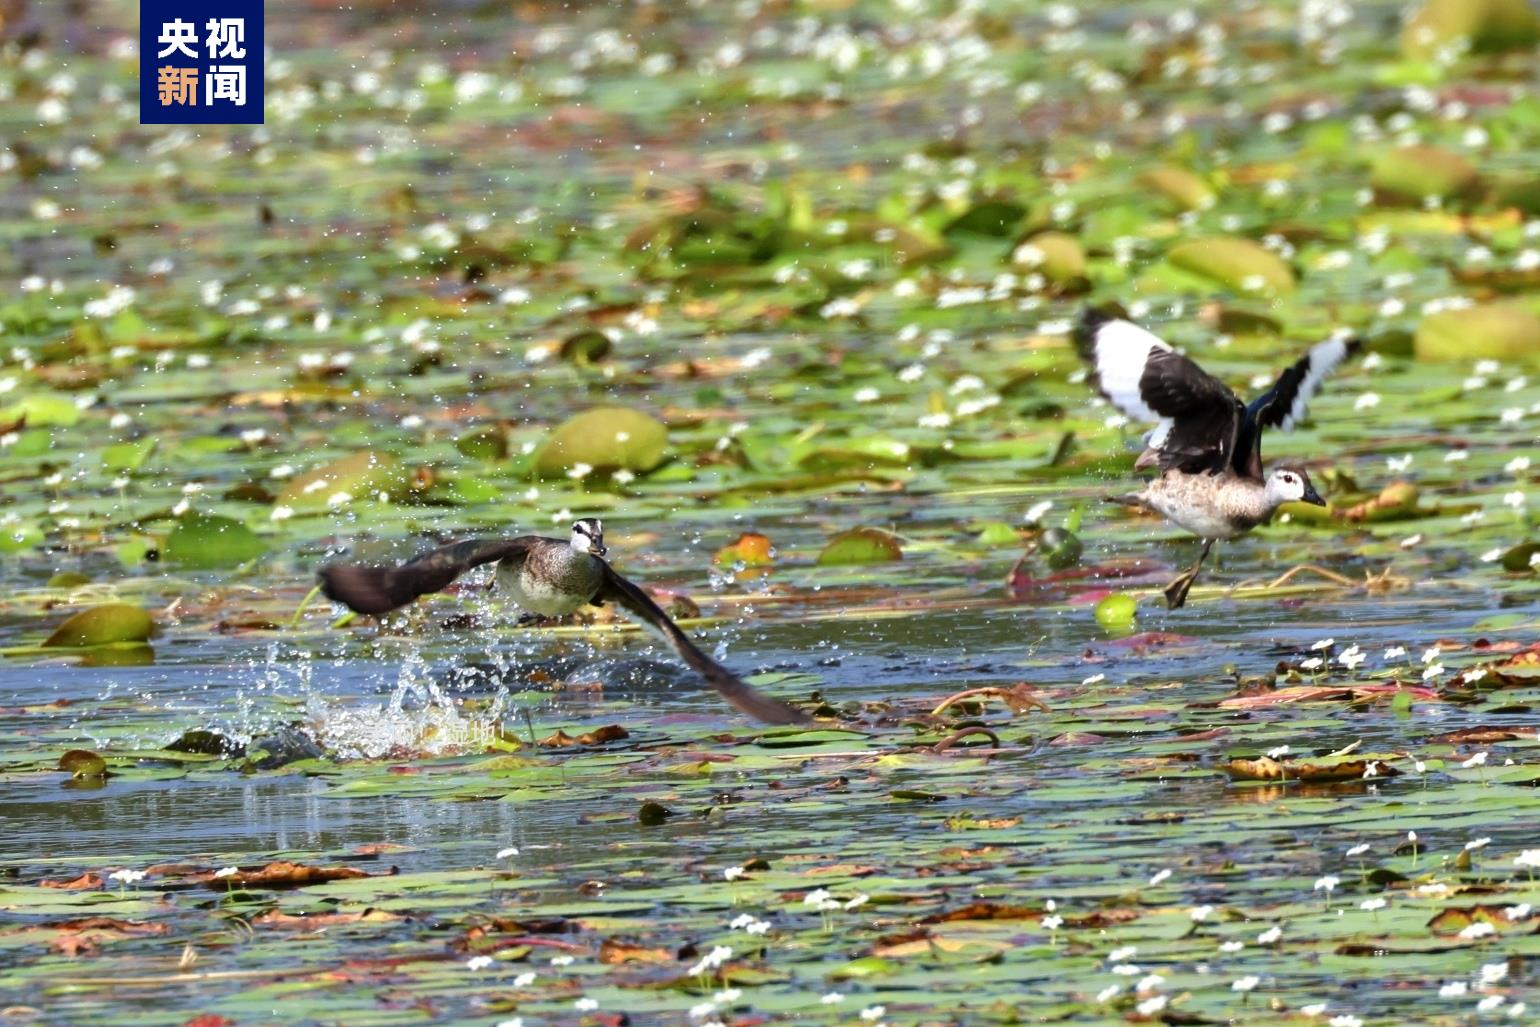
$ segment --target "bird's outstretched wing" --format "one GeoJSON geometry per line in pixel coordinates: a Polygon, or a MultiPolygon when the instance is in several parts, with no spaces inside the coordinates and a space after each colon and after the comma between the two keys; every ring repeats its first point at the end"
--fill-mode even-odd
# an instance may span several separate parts
{"type": "Polygon", "coordinates": [[[684,663],[703,677],[734,708],[762,722],[773,724],[805,724],[813,722],[805,712],[754,689],[701,651],[651,598],[636,585],[623,577],[606,564],[606,576],[598,596],[612,601],[662,637],[684,663]]]}
{"type": "Polygon", "coordinates": [[[469,540],[436,548],[396,567],[352,564],[333,564],[319,571],[324,594],[360,613],[382,614],[408,604],[419,596],[443,590],[458,577],[476,566],[507,559],[522,559],[537,537],[526,536],[507,540],[469,540]]]}
{"type": "Polygon", "coordinates": [[[1158,423],[1146,442],[1162,469],[1176,468],[1192,473],[1205,470],[1218,471],[1230,461],[1244,407],[1227,386],[1153,334],[1124,319],[1087,308],[1075,332],[1077,348],[1090,369],[1092,384],[1118,409],[1131,418],[1158,423]]]}
{"type": "Polygon", "coordinates": [[[1361,342],[1356,339],[1335,338],[1316,344],[1308,353],[1282,372],[1273,385],[1248,405],[1234,459],[1237,470],[1255,477],[1261,477],[1260,435],[1262,430],[1277,427],[1289,432],[1303,419],[1310,399],[1319,391],[1326,377],[1346,359],[1361,350],[1361,342]]]}

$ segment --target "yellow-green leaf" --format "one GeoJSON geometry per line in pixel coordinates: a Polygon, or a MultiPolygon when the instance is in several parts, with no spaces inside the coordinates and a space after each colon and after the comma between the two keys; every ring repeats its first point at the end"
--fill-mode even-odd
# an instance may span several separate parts
{"type": "Polygon", "coordinates": [[[111,603],[81,611],[66,619],[42,644],[46,647],[82,647],[123,642],[144,642],[150,638],[154,628],[153,618],[143,608],[121,603],[111,603]]]}

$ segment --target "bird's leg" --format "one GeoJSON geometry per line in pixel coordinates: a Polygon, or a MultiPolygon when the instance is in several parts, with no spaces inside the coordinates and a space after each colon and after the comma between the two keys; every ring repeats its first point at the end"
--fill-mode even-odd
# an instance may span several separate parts
{"type": "Polygon", "coordinates": [[[516,623],[518,627],[547,627],[557,625],[562,622],[562,618],[545,616],[541,614],[530,612],[522,612],[518,618],[516,623]]]}
{"type": "Polygon", "coordinates": [[[1174,609],[1184,605],[1189,591],[1214,543],[1214,539],[1205,539],[1198,558],[1189,570],[1168,585],[1165,592],[1169,608],[1174,609]]]}

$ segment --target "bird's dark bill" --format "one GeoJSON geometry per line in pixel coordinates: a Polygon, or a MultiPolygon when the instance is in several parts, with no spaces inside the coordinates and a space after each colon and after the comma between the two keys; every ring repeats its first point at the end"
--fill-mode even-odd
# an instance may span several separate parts
{"type": "Polygon", "coordinates": [[[1310,504],[1325,507],[1327,503],[1310,482],[1306,481],[1305,485],[1304,494],[1302,498],[1303,502],[1310,504]]]}

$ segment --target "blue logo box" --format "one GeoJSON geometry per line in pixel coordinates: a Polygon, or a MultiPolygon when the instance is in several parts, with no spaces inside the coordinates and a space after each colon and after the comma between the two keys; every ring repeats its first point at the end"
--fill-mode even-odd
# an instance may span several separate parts
{"type": "Polygon", "coordinates": [[[264,37],[263,0],[140,0],[140,124],[259,124],[264,122],[264,37]]]}

